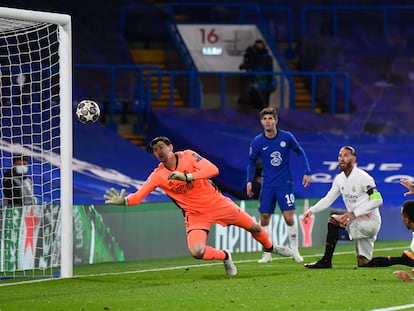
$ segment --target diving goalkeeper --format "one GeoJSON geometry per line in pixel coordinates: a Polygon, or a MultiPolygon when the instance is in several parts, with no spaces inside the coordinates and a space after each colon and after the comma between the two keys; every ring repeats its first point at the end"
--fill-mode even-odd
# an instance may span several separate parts
{"type": "Polygon", "coordinates": [[[159,186],[183,212],[186,229],[188,250],[195,259],[210,260],[223,260],[225,270],[228,275],[237,275],[237,269],[232,260],[230,250],[220,250],[206,244],[209,231],[212,224],[219,224],[224,226],[233,225],[240,227],[251,233],[253,238],[262,244],[264,250],[273,252],[285,257],[292,257],[292,250],[284,246],[273,245],[267,233],[251,216],[241,209],[230,199],[224,196],[217,188],[210,179],[218,175],[219,170],[213,163],[191,150],[173,152],[173,146],[168,138],[164,136],[153,138],[150,144],[153,153],[160,163],[149,176],[143,186],[134,193],[127,196],[123,188],[119,194],[114,188],[107,190],[104,196],[106,204],[125,205],[139,205],[145,197],[159,186]]]}

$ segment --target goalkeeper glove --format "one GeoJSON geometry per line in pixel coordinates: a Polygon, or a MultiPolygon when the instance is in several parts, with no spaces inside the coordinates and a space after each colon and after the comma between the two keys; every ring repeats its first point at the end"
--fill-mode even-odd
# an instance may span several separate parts
{"type": "Polygon", "coordinates": [[[168,176],[168,180],[175,179],[173,180],[178,180],[188,182],[188,183],[193,181],[194,179],[194,178],[193,174],[189,173],[190,174],[185,174],[178,171],[174,171],[168,176]]]}
{"type": "Polygon", "coordinates": [[[104,195],[105,200],[105,204],[122,205],[126,205],[125,202],[126,192],[125,188],[124,190],[123,188],[119,194],[116,189],[112,188],[109,189],[105,191],[107,192],[104,195]]]}

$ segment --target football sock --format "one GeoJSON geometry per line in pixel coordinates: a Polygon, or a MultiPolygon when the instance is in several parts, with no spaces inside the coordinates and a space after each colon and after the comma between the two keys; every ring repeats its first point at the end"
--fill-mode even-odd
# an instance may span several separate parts
{"type": "Polygon", "coordinates": [[[252,236],[256,241],[260,242],[265,250],[268,249],[272,249],[273,245],[266,230],[261,230],[260,232],[252,234],[252,236]]]}
{"type": "Polygon", "coordinates": [[[408,251],[404,251],[404,253],[399,257],[393,257],[389,256],[385,257],[378,257],[372,258],[370,262],[363,266],[364,267],[386,267],[399,264],[402,265],[410,266],[414,266],[414,259],[412,254],[408,251]]]}
{"type": "Polygon", "coordinates": [[[297,240],[298,232],[298,227],[296,222],[291,226],[287,226],[287,231],[290,244],[290,247],[293,249],[298,249],[298,238],[297,240]]]}
{"type": "Polygon", "coordinates": [[[331,263],[334,251],[338,240],[339,232],[339,225],[337,221],[332,217],[330,217],[328,221],[328,231],[326,240],[325,253],[322,259],[323,260],[329,263],[331,263]]]}
{"type": "Polygon", "coordinates": [[[205,250],[204,254],[202,258],[204,260],[224,260],[228,258],[228,254],[225,251],[216,249],[210,246],[205,246],[205,250]]]}
{"type": "Polygon", "coordinates": [[[365,265],[364,267],[387,267],[392,265],[401,264],[402,258],[400,257],[391,257],[387,256],[389,257],[378,257],[372,258],[370,262],[365,265]]]}
{"type": "Polygon", "coordinates": [[[268,224],[267,226],[262,226],[262,227],[266,232],[269,236],[269,239],[271,235],[270,231],[270,228],[268,224]]]}
{"type": "MultiPolygon", "coordinates": [[[[271,234],[270,231],[269,225],[265,226],[262,226],[263,230],[266,231],[266,232],[268,235],[271,241],[270,234],[271,234]]],[[[270,249],[266,249],[264,248],[262,249],[266,252],[272,252],[273,248],[273,244],[272,246],[270,249]]]]}

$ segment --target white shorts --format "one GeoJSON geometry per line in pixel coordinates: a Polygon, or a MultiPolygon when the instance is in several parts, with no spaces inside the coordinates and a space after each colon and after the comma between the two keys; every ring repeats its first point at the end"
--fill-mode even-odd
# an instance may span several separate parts
{"type": "Polygon", "coordinates": [[[378,232],[379,232],[381,225],[381,219],[378,213],[370,213],[368,214],[362,215],[354,219],[346,228],[349,234],[351,240],[354,240],[356,253],[358,255],[363,256],[370,260],[372,259],[373,252],[374,248],[374,242],[376,241],[378,232]]]}

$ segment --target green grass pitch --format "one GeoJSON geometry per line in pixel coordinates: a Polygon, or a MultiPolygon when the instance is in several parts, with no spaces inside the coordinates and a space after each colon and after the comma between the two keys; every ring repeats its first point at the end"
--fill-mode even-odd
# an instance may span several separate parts
{"type": "MultiPolygon", "coordinates": [[[[0,311],[17,310],[176,310],[310,310],[379,310],[385,311],[414,309],[414,283],[405,283],[392,275],[392,271],[399,270],[411,271],[411,267],[401,266],[394,266],[386,268],[357,268],[353,244],[348,242],[339,243],[333,261],[333,268],[325,270],[311,270],[304,268],[303,264],[294,262],[291,258],[284,258],[274,255],[275,261],[267,264],[257,264],[262,253],[234,253],[233,258],[238,268],[238,275],[231,277],[226,275],[221,262],[198,261],[188,256],[184,257],[74,266],[74,279],[17,279],[0,281],[0,311]]],[[[403,250],[408,248],[409,241],[377,241],[374,256],[400,256],[403,250]]],[[[313,247],[300,250],[307,263],[320,258],[324,247],[313,247]]]]}

